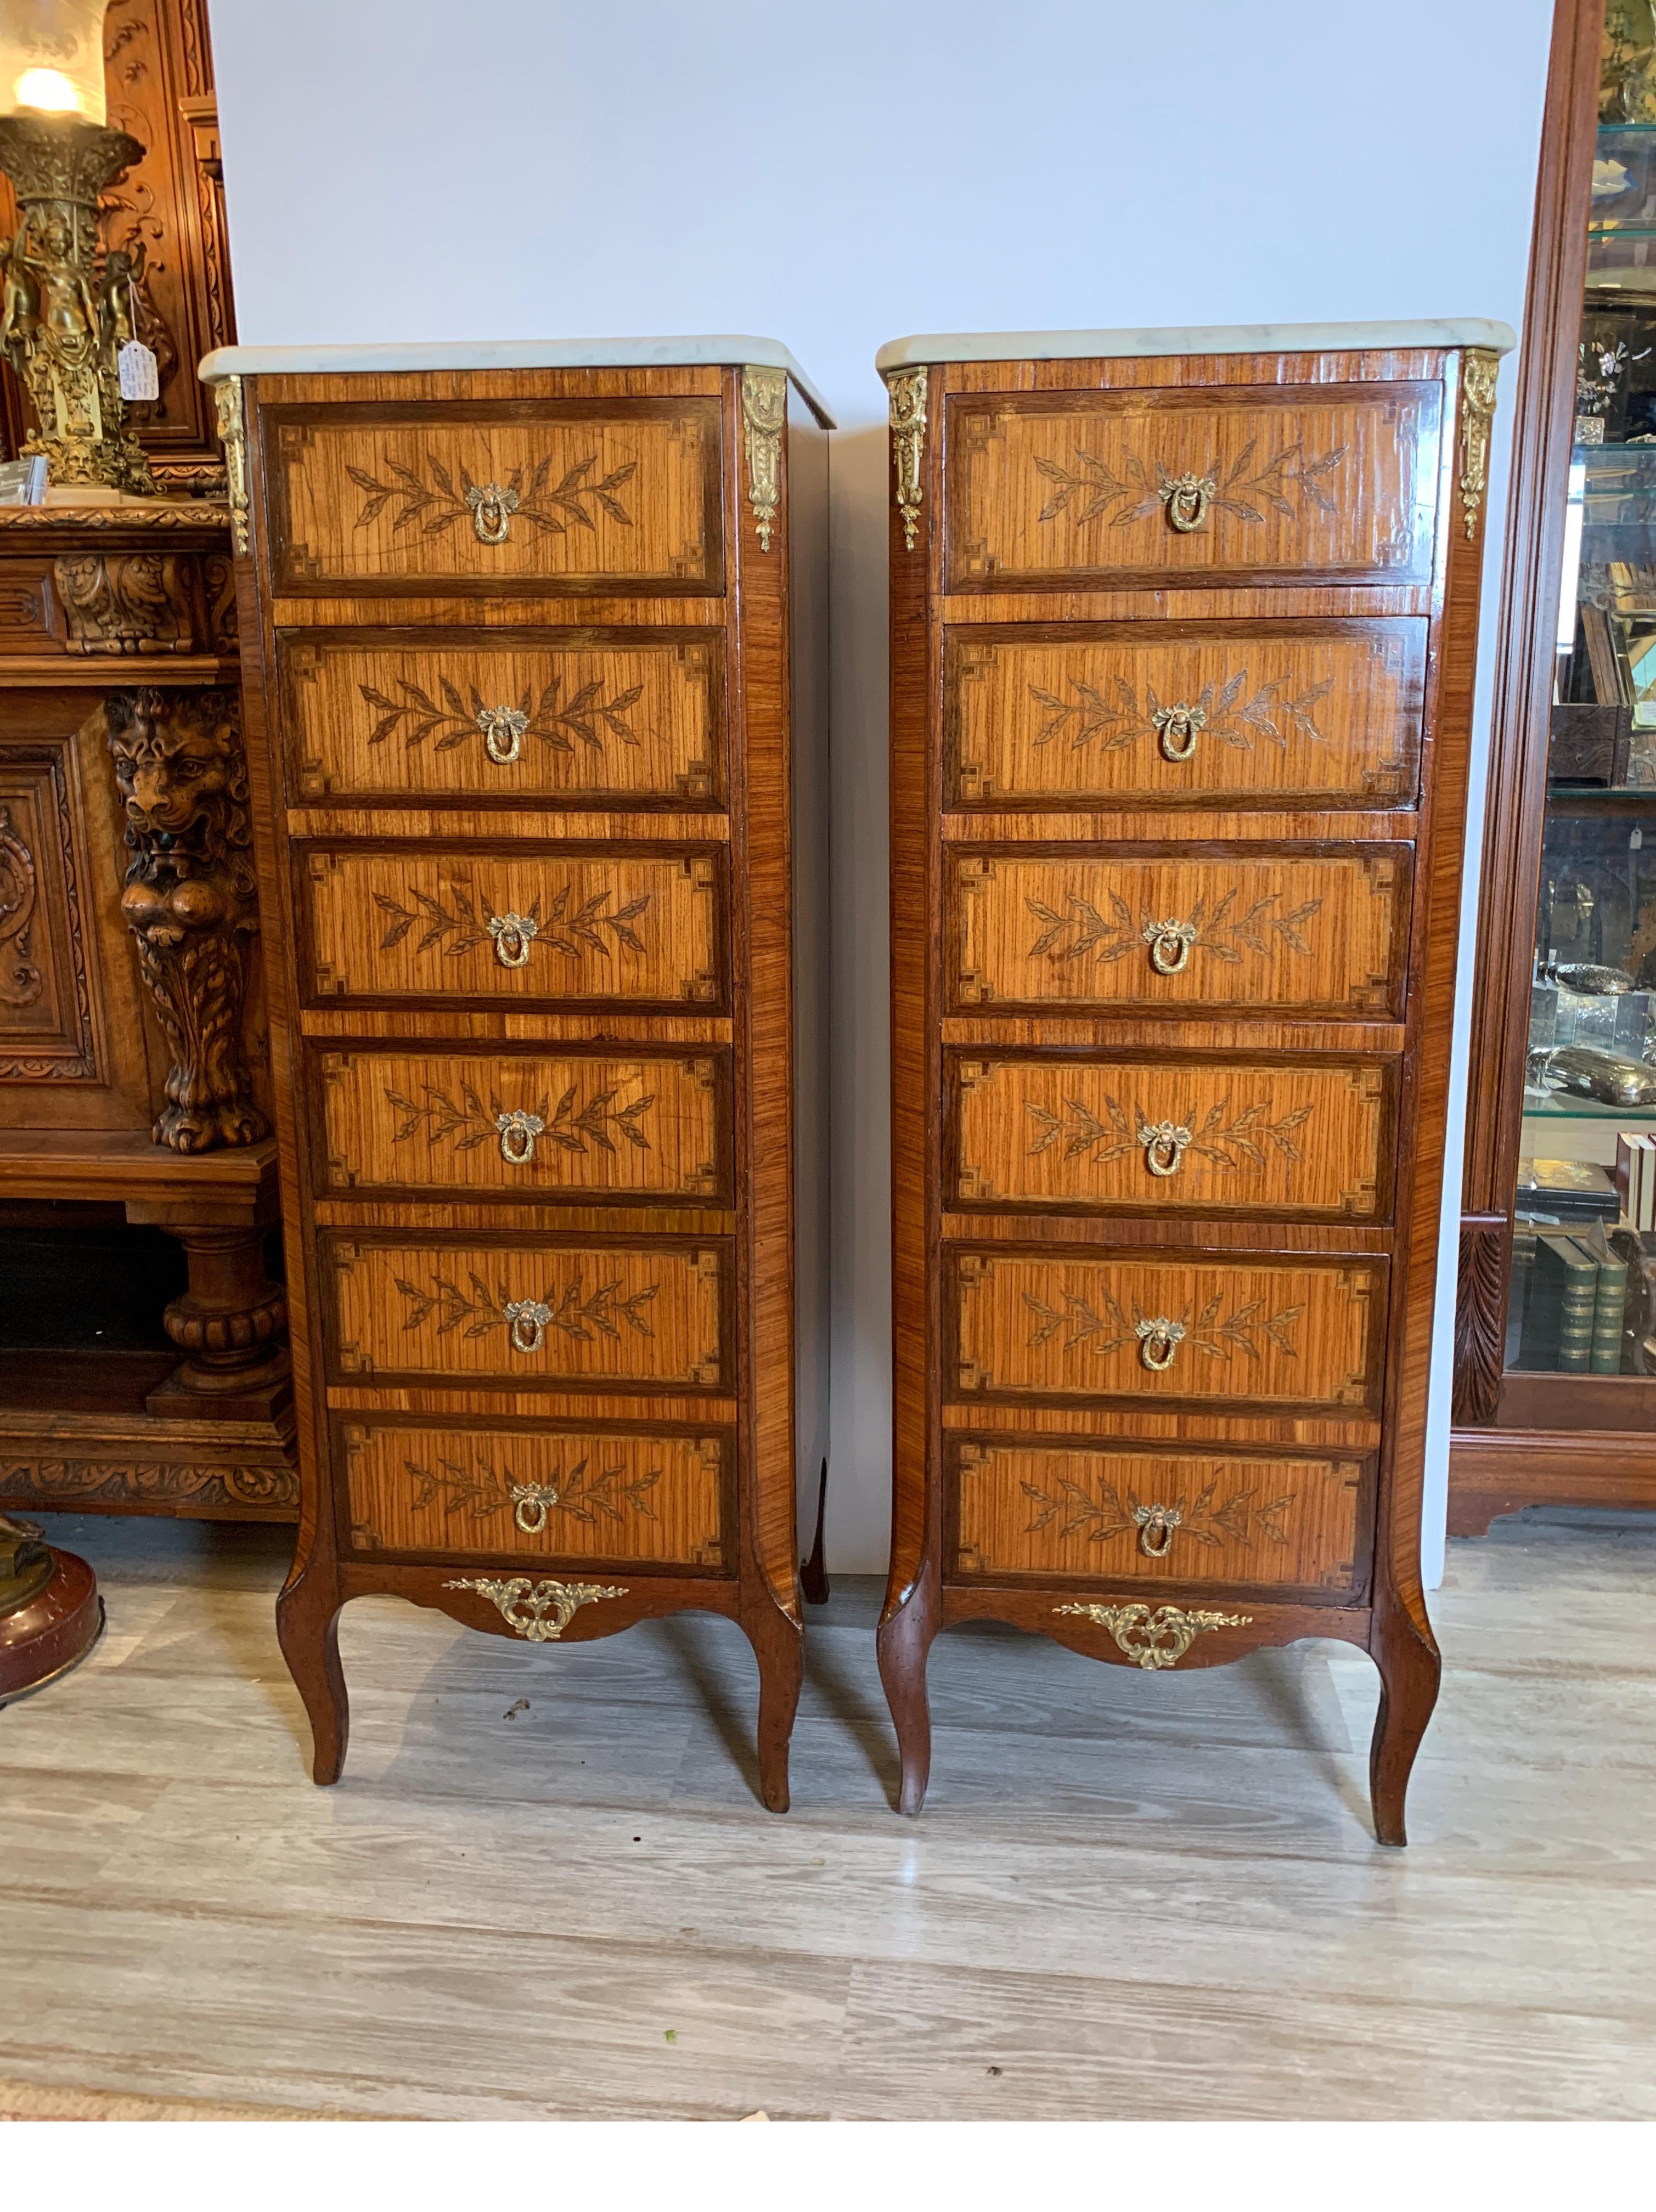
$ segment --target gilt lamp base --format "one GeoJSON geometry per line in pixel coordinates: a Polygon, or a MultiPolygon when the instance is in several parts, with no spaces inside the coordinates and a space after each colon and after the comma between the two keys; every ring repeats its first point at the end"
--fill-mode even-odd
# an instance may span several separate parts
{"type": "Polygon", "coordinates": [[[52,1573],[24,1602],[0,1613],[0,1705],[47,1686],[70,1671],[94,1648],[104,1627],[104,1607],[92,1567],[78,1555],[45,1547],[52,1573]]]}

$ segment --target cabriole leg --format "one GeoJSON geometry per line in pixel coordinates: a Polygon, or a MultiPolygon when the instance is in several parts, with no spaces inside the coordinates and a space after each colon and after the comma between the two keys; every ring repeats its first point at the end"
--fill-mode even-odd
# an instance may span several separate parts
{"type": "Polygon", "coordinates": [[[1406,1844],[1404,1803],[1412,1766],[1435,1705],[1441,1676],[1441,1659],[1428,1632],[1423,1634],[1400,1607],[1391,1605],[1376,1612],[1370,1649],[1381,1678],[1381,1691],[1371,1749],[1370,1775],[1373,1812],[1377,1836],[1380,1843],[1401,1847],[1406,1844]]]}
{"type": "Polygon", "coordinates": [[[802,1626],[767,1599],[742,1624],[754,1650],[759,1671],[758,1753],[761,1797],[768,1810],[782,1814],[789,1808],[788,1761],[790,1741],[803,1678],[802,1626]]]}
{"type": "Polygon", "coordinates": [[[936,1631],[935,1608],[919,1585],[910,1589],[902,1604],[882,1620],[877,1635],[877,1658],[898,1738],[901,1767],[899,1811],[916,1815],[923,1803],[929,1777],[931,1733],[925,1676],[929,1647],[936,1631]]]}
{"type": "Polygon", "coordinates": [[[314,1740],[313,1778],[318,1785],[333,1784],[340,1777],[345,1755],[349,1723],[348,1695],[338,1648],[338,1621],[343,1601],[328,1567],[314,1562],[284,1589],[277,1601],[276,1611],[278,1641],[285,1661],[306,1707],[314,1740]]]}

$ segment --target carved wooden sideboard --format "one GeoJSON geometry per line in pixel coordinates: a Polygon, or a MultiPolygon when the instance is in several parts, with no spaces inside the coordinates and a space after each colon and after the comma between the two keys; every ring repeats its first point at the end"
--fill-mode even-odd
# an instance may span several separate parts
{"type": "Polygon", "coordinates": [[[883,350],[892,433],[892,872],[895,1483],[893,1554],[879,1656],[901,1741],[904,1809],[918,1810],[928,1777],[926,1652],[941,1626],[992,1617],[1148,1671],[1227,1661],[1259,1645],[1331,1635],[1369,1650],[1384,1686],[1371,1765],[1377,1832],[1402,1844],[1406,1779],[1435,1698],[1440,1665],[1420,1587],[1419,1526],[1488,443],[1502,325],[1470,323],[903,341],[883,350]]]}
{"type": "Polygon", "coordinates": [[[277,1612],[282,1645],[310,1713],[319,1783],[339,1775],[348,1717],[335,1626],[346,1600],[388,1591],[530,1642],[589,1638],[692,1606],[738,1620],[760,1662],[759,1758],[764,1802],[782,1810],[801,1644],[795,1557],[795,1237],[800,1246],[800,1447],[813,1471],[822,1435],[822,1157],[801,1125],[796,1207],[795,1087],[806,1110],[822,1089],[821,930],[825,420],[781,348],[731,341],[230,351],[212,357],[243,551],[238,575],[249,763],[270,967],[274,1086],[291,1285],[302,1496],[300,1550],[277,1612]]]}
{"type": "Polygon", "coordinates": [[[113,507],[0,508],[0,1218],[13,1284],[0,1346],[0,1507],[154,1511],[213,1516],[293,1518],[297,1504],[283,1291],[266,1275],[263,1247],[277,1214],[247,790],[240,750],[228,511],[222,503],[157,501],[113,507]],[[76,1279],[78,1235],[120,1221],[166,1231],[185,1252],[175,1295],[154,1297],[153,1348],[96,1326],[100,1284],[76,1279]],[[72,1314],[64,1341],[29,1325],[28,1301],[72,1314]]]}

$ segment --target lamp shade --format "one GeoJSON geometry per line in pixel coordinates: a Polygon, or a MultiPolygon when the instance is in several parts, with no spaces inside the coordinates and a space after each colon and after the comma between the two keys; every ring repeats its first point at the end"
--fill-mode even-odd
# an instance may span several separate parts
{"type": "Polygon", "coordinates": [[[101,125],[107,121],[102,28],[107,0],[0,0],[0,112],[15,114],[65,113],[101,125]]]}

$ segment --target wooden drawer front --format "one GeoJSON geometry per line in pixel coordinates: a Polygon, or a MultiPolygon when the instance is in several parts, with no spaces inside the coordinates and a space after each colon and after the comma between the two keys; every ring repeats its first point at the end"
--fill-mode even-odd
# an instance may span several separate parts
{"type": "Polygon", "coordinates": [[[479,631],[364,633],[314,638],[283,632],[277,645],[288,728],[290,789],[299,798],[519,799],[577,805],[668,802],[703,805],[724,799],[719,675],[721,639],[706,631],[681,635],[574,631],[515,634],[509,646],[479,631]]]}
{"type": "Polygon", "coordinates": [[[952,586],[1007,588],[1137,577],[1193,582],[1298,580],[1308,575],[1397,583],[1424,580],[1430,572],[1440,398],[1437,385],[1392,383],[1384,386],[954,398],[948,408],[947,571],[952,586]]]}
{"type": "Polygon", "coordinates": [[[427,1049],[417,1052],[324,1052],[319,1060],[326,1139],[322,1188],[329,1192],[381,1188],[418,1194],[458,1190],[523,1202],[557,1198],[731,1200],[729,1119],[720,1064],[710,1057],[519,1054],[482,1056],[427,1049]]]}
{"type": "Polygon", "coordinates": [[[1385,1322],[1385,1261],[1190,1261],[1174,1257],[1080,1259],[965,1252],[953,1260],[959,1393],[1016,1398],[1124,1397],[1193,1402],[1283,1403],[1378,1413],[1385,1322]]]}
{"type": "Polygon", "coordinates": [[[953,1571],[964,1576],[1242,1585],[1344,1597],[1360,1594],[1367,1581],[1373,1494],[1372,1459],[1242,1454],[1176,1446],[1149,1449],[1079,1448],[983,1442],[959,1443],[953,1456],[953,1571]]]}
{"type": "Polygon", "coordinates": [[[522,1387],[550,1382],[712,1389],[724,1382],[724,1261],[718,1249],[514,1244],[368,1243],[332,1241],[325,1273],[332,1285],[336,1365],[346,1376],[397,1374],[470,1381],[489,1378],[522,1387]]]}
{"type": "Polygon", "coordinates": [[[350,1548],[381,1553],[581,1561],[596,1559],[715,1570],[724,1569],[728,1444],[717,1437],[626,1435],[581,1429],[512,1431],[352,1425],[341,1425],[340,1455],[347,1485],[350,1548]]]}
{"type": "Polygon", "coordinates": [[[1397,1061],[1289,1060],[1275,1064],[1171,1058],[1059,1060],[1022,1055],[1007,1059],[955,1058],[951,1063],[953,1201],[965,1207],[1059,1207],[1074,1211],[1193,1209],[1376,1221],[1390,1216],[1397,1061]]]}
{"type": "Polygon", "coordinates": [[[271,565],[278,592],[441,591],[483,595],[514,586],[541,594],[597,591],[675,593],[721,592],[719,402],[715,399],[620,399],[268,409],[264,415],[264,453],[271,523],[271,565]]]}
{"type": "Polygon", "coordinates": [[[1049,1008],[1268,1007],[1400,1018],[1409,914],[1409,848],[1309,853],[1279,850],[1256,857],[1211,851],[1202,858],[1148,856],[1122,848],[1119,858],[954,855],[955,956],[950,1000],[958,1007],[1049,1008]]]}
{"type": "Polygon", "coordinates": [[[399,848],[307,847],[300,871],[314,995],[347,998],[714,1005],[723,997],[718,862],[714,856],[521,848],[509,857],[412,844],[399,848]]]}
{"type": "Polygon", "coordinates": [[[1141,624],[1077,632],[952,631],[944,649],[949,804],[965,808],[1169,803],[1411,805],[1417,793],[1427,623],[1414,619],[1373,623],[1265,627],[1141,624]]]}

